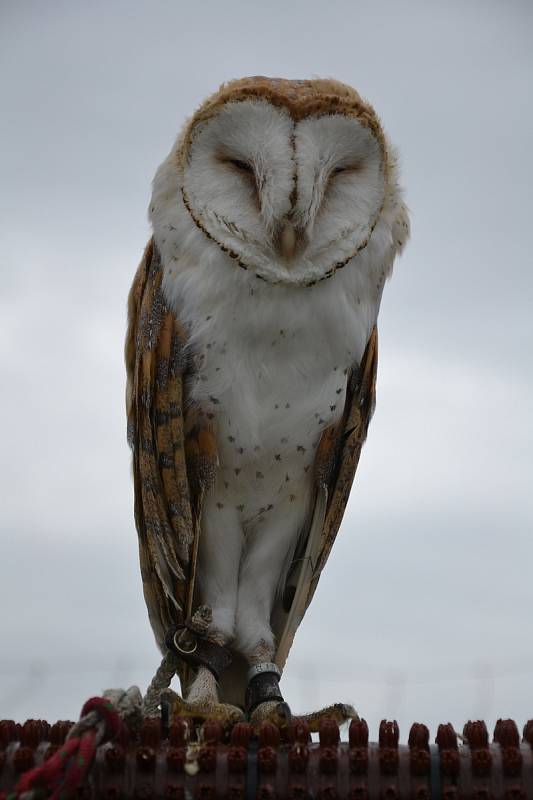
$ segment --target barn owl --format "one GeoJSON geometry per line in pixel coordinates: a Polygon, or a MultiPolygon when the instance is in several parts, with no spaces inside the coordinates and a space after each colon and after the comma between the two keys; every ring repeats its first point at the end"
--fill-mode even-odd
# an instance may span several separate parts
{"type": "Polygon", "coordinates": [[[283,701],[278,682],[296,631],[311,600],[340,525],[374,405],[377,358],[377,319],[384,283],[409,234],[408,214],[398,182],[397,158],[372,107],[351,88],[333,80],[288,80],[253,77],[226,83],[189,120],[155,176],[149,215],[154,229],[130,291],[126,349],[128,434],[133,453],[135,512],[144,595],[157,643],[181,658],[179,672],[186,703],[192,709],[265,718],[283,701]]]}

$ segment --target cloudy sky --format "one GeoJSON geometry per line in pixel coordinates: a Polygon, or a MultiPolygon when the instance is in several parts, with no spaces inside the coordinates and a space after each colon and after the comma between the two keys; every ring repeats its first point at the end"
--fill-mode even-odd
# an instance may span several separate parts
{"type": "Polygon", "coordinates": [[[0,463],[2,555],[0,559],[0,717],[77,718],[83,700],[109,686],[147,685],[159,661],[141,595],[123,407],[124,373],[122,355],[127,290],[149,232],[146,214],[152,176],[186,116],[224,80],[252,73],[289,77],[333,76],[353,85],[373,103],[402,156],[404,182],[412,215],[412,240],[387,287],[381,312],[378,405],[344,523],[313,604],[298,634],[282,684],[295,712],[340,700],[353,702],[376,732],[381,717],[397,718],[405,736],[411,721],[464,723],[468,718],[533,717],[531,609],[533,601],[533,502],[531,202],[533,117],[531,107],[533,5],[526,0],[451,1],[229,0],[225,2],[3,0],[0,4],[1,145],[0,150],[0,369],[3,430],[0,463]]]}

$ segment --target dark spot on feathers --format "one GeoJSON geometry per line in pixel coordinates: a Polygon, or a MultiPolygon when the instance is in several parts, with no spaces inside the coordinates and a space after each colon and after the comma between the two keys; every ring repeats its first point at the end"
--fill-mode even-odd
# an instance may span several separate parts
{"type": "Polygon", "coordinates": [[[265,510],[269,511],[269,510],[273,509],[273,504],[268,504],[267,509],[265,510]]]}
{"type": "Polygon", "coordinates": [[[240,474],[241,470],[240,468],[235,468],[234,471],[236,476],[238,476],[240,474]]]}
{"type": "Polygon", "coordinates": [[[208,412],[207,414],[207,418],[210,420],[212,420],[214,418],[214,414],[212,412],[208,412]]]}
{"type": "Polygon", "coordinates": [[[216,505],[218,509],[221,509],[225,506],[222,503],[218,502],[217,501],[216,505]]]}
{"type": "Polygon", "coordinates": [[[229,487],[229,483],[226,481],[224,481],[224,485],[225,489],[228,489],[229,487]]]}
{"type": "Polygon", "coordinates": [[[215,405],[220,403],[220,401],[215,397],[211,395],[210,394],[209,399],[215,405]]]}
{"type": "Polygon", "coordinates": [[[167,425],[169,421],[170,416],[167,412],[161,411],[156,411],[154,417],[154,421],[156,426],[167,425]]]}
{"type": "Polygon", "coordinates": [[[336,404],[332,404],[334,405],[330,405],[330,411],[332,411],[333,412],[336,408],[336,404]]]}
{"type": "Polygon", "coordinates": [[[256,479],[263,479],[264,477],[263,473],[260,471],[256,471],[256,479]]]}
{"type": "Polygon", "coordinates": [[[284,444],[288,443],[288,437],[282,437],[280,440],[280,442],[284,444]]]}
{"type": "Polygon", "coordinates": [[[156,490],[153,482],[150,478],[146,478],[142,480],[142,485],[144,490],[153,494],[155,494],[156,490]]]}
{"type": "Polygon", "coordinates": [[[336,393],[337,395],[341,393],[342,391],[342,386],[340,389],[339,387],[336,391],[336,393]]]}
{"type": "Polygon", "coordinates": [[[303,453],[306,452],[306,448],[304,446],[298,445],[297,446],[297,452],[303,453]]]}
{"type": "Polygon", "coordinates": [[[230,436],[227,437],[230,442],[234,442],[235,441],[235,437],[230,435],[230,436]]]}
{"type": "Polygon", "coordinates": [[[274,458],[276,459],[274,460],[281,461],[281,454],[275,454],[274,458]]]}
{"type": "Polygon", "coordinates": [[[237,505],[236,508],[239,512],[243,512],[244,510],[244,504],[239,504],[241,505],[237,505]]]}
{"type": "Polygon", "coordinates": [[[286,403],[285,406],[286,409],[290,408],[290,403],[286,403]]]}
{"type": "Polygon", "coordinates": [[[172,420],[173,419],[181,418],[182,413],[181,410],[180,406],[175,402],[171,402],[169,405],[170,416],[172,420]]]}
{"type": "Polygon", "coordinates": [[[292,502],[296,499],[296,495],[292,494],[290,494],[290,502],[292,502]]]}
{"type": "Polygon", "coordinates": [[[286,474],[285,477],[285,482],[289,482],[290,480],[290,478],[288,474],[286,474]]]}
{"type": "Polygon", "coordinates": [[[244,452],[244,448],[243,447],[239,447],[238,449],[237,447],[237,451],[241,456],[244,452]]]}

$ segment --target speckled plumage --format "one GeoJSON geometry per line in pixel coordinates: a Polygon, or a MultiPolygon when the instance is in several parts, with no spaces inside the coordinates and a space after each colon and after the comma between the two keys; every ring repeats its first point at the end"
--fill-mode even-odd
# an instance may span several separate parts
{"type": "Polygon", "coordinates": [[[180,621],[200,601],[213,607],[213,636],[230,644],[236,652],[236,668],[221,683],[222,696],[242,703],[244,663],[275,659],[282,668],[297,627],[309,603],[339,527],[373,408],[377,354],[376,321],[384,282],[408,234],[408,217],[397,186],[396,161],[373,110],[351,89],[333,81],[288,82],[259,78],[233,82],[209,99],[192,118],[156,175],[151,207],[154,240],[147,249],[130,295],[130,327],[127,344],[129,429],[133,448],[137,522],[145,596],[158,642],[171,621],[180,621]],[[355,222],[346,224],[351,212],[344,207],[353,195],[355,222]],[[333,263],[330,256],[335,236],[340,237],[333,263]],[[196,565],[195,530],[200,548],[196,565]],[[287,585],[294,599],[289,609],[287,585]]]}

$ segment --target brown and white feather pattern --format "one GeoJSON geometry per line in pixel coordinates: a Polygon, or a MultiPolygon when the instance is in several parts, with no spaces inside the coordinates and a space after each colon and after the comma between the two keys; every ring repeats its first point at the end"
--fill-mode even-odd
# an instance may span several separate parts
{"type": "Polygon", "coordinates": [[[202,426],[194,409],[185,414],[184,381],[188,368],[185,331],[167,306],[161,289],[162,267],[158,252],[151,241],[147,247],[130,292],[128,307],[128,331],[126,345],[128,441],[133,452],[133,470],[135,497],[135,518],[138,532],[142,582],[151,623],[160,647],[168,629],[185,618],[194,576],[191,571],[194,539],[199,520],[198,512],[202,494],[213,483],[217,461],[216,443],[207,423],[202,426]]]}

